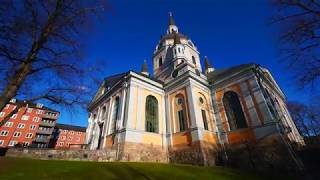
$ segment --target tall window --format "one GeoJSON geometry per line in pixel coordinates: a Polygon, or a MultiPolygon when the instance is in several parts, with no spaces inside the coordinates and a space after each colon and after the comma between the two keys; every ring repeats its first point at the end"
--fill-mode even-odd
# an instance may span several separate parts
{"type": "Polygon", "coordinates": [[[160,57],[159,60],[158,65],[159,67],[162,66],[163,62],[162,57],[160,57]]]}
{"type": "Polygon", "coordinates": [[[202,109],[201,111],[202,113],[202,117],[204,125],[204,129],[207,130],[208,130],[208,124],[206,115],[206,111],[202,109]]]}
{"type": "Polygon", "coordinates": [[[185,112],[186,112],[185,106],[185,102],[184,97],[182,94],[178,94],[175,99],[175,103],[176,113],[177,113],[176,115],[178,126],[177,131],[184,131],[188,128],[187,119],[185,112]]]}
{"type": "Polygon", "coordinates": [[[153,96],[149,95],[151,96],[147,96],[146,100],[145,115],[145,127],[147,132],[158,132],[158,103],[157,99],[153,96]]]}
{"type": "Polygon", "coordinates": [[[186,130],[185,122],[185,118],[184,115],[183,110],[179,110],[178,112],[178,116],[179,122],[180,131],[182,131],[186,130]]]}
{"type": "Polygon", "coordinates": [[[103,121],[106,117],[106,107],[104,106],[102,110],[102,112],[100,116],[102,117],[100,117],[103,121]]]}
{"type": "Polygon", "coordinates": [[[113,133],[116,129],[116,121],[118,120],[119,108],[119,104],[120,102],[119,97],[116,97],[115,99],[112,115],[112,123],[113,123],[112,127],[112,131],[113,133]]]}
{"type": "Polygon", "coordinates": [[[247,126],[246,120],[241,106],[240,101],[237,94],[235,92],[229,91],[224,94],[223,101],[224,106],[228,121],[230,129],[231,130],[233,130],[241,128],[246,128],[247,126]]]}
{"type": "Polygon", "coordinates": [[[196,64],[196,61],[194,56],[192,56],[192,60],[193,64],[196,64]]]}

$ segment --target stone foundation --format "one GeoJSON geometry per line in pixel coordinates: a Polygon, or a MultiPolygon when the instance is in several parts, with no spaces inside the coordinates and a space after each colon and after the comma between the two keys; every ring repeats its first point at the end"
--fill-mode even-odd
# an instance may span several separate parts
{"type": "Polygon", "coordinates": [[[168,160],[166,147],[151,145],[142,144],[136,143],[128,143],[128,142],[120,146],[121,151],[120,152],[120,160],[125,161],[144,162],[155,162],[168,163],[168,160]]]}
{"type": "Polygon", "coordinates": [[[37,159],[42,159],[47,160],[51,159],[58,160],[70,160],[89,161],[115,161],[116,153],[115,151],[95,150],[60,150],[44,149],[40,149],[18,148],[11,148],[6,152],[5,156],[10,157],[23,157],[37,159]]]}
{"type": "Polygon", "coordinates": [[[295,156],[294,152],[290,151],[290,147],[285,144],[282,139],[280,135],[273,135],[261,140],[254,144],[250,143],[245,143],[226,147],[226,153],[228,158],[225,162],[227,166],[230,166],[235,168],[250,169],[261,172],[296,172],[300,170],[300,159],[295,156]]]}
{"type": "Polygon", "coordinates": [[[171,163],[177,163],[190,164],[197,165],[214,166],[215,164],[216,155],[217,151],[217,147],[209,143],[203,142],[204,141],[199,141],[193,143],[189,145],[182,145],[176,146],[169,148],[169,159],[171,163]]]}

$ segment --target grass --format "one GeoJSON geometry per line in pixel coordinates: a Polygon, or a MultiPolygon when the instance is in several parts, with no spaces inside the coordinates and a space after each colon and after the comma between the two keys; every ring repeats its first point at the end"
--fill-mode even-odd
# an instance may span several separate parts
{"type": "Polygon", "coordinates": [[[54,179],[56,180],[61,179],[83,179],[87,180],[100,179],[117,179],[121,180],[130,179],[181,179],[185,180],[190,179],[210,179],[225,180],[234,179],[238,180],[245,179],[243,180],[263,179],[256,175],[222,167],[202,167],[186,165],[160,164],[155,163],[109,162],[91,162],[69,161],[42,160],[38,160],[19,158],[6,158],[2,157],[0,160],[0,180],[9,179],[47,179],[45,180],[54,179]]]}

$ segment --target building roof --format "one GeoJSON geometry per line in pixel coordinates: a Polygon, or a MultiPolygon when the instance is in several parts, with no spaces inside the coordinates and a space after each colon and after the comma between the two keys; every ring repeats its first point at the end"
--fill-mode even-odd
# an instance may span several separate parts
{"type": "Polygon", "coordinates": [[[226,76],[230,74],[236,73],[249,68],[254,67],[257,65],[252,63],[251,63],[249,64],[243,64],[229,68],[223,69],[217,69],[213,71],[208,74],[208,78],[209,82],[211,82],[226,76]]]}
{"type": "Polygon", "coordinates": [[[33,102],[29,101],[25,101],[16,99],[16,102],[12,103],[14,102],[9,102],[9,104],[19,105],[23,107],[26,107],[28,104],[28,108],[33,108],[45,110],[54,112],[58,112],[59,114],[59,111],[52,109],[43,105],[41,108],[37,106],[37,104],[33,102]]]}
{"type": "Polygon", "coordinates": [[[72,125],[64,124],[57,123],[55,127],[55,129],[71,130],[75,131],[86,132],[86,128],[84,127],[72,125]]]}
{"type": "Polygon", "coordinates": [[[110,76],[109,76],[104,79],[104,87],[112,87],[114,85],[124,77],[127,73],[121,73],[117,74],[114,75],[110,76]]]}
{"type": "Polygon", "coordinates": [[[172,39],[179,38],[179,39],[183,38],[188,39],[188,37],[183,34],[178,32],[179,33],[170,33],[163,36],[162,35],[160,40],[161,42],[168,39],[172,39]]]}

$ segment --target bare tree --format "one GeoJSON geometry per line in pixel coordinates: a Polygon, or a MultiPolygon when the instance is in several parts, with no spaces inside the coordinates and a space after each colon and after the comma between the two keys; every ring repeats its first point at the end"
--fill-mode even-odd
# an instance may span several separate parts
{"type": "MultiPolygon", "coordinates": [[[[83,35],[84,31],[88,29],[94,21],[96,16],[103,11],[104,5],[102,1],[70,0],[27,0],[23,1],[3,0],[0,6],[0,110],[2,110],[11,99],[17,96],[29,101],[33,101],[42,100],[56,104],[68,106],[82,105],[86,104],[90,95],[90,88],[92,84],[91,74],[95,72],[94,66],[89,62],[83,60],[81,52],[79,35],[83,35]]],[[[0,124],[1,127],[10,117],[15,112],[11,112],[0,124]]]]}
{"type": "Polygon", "coordinates": [[[290,112],[291,116],[295,123],[297,127],[301,134],[301,135],[310,137],[311,135],[309,131],[309,128],[306,121],[307,117],[307,106],[304,105],[304,104],[297,102],[288,102],[287,107],[288,105],[288,109],[290,112]]]}
{"type": "Polygon", "coordinates": [[[276,10],[274,17],[272,18],[272,22],[280,25],[280,34],[279,38],[280,44],[280,51],[284,56],[287,61],[289,69],[295,73],[295,77],[300,87],[305,87],[309,85],[314,85],[320,78],[320,0],[273,0],[273,4],[276,10]]]}
{"type": "Polygon", "coordinates": [[[301,134],[305,136],[305,137],[320,136],[320,111],[319,107],[312,103],[309,104],[311,105],[307,105],[297,102],[288,102],[288,107],[292,117],[296,124],[301,134]]]}

